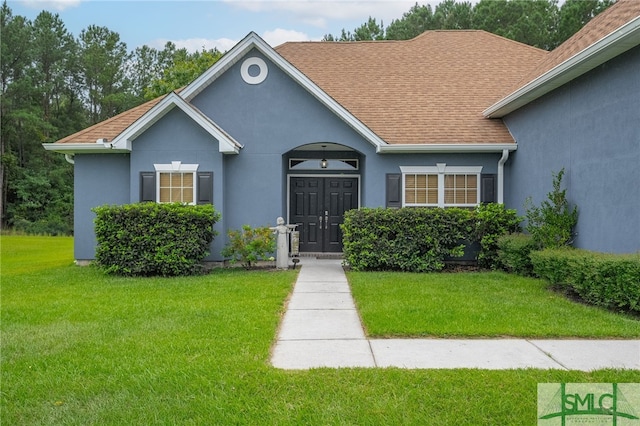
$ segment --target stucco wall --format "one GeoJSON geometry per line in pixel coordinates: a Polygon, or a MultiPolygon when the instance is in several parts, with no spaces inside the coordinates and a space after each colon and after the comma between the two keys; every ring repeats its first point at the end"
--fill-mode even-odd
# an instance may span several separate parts
{"type": "Polygon", "coordinates": [[[505,186],[505,201],[508,206],[524,212],[523,205],[529,195],[537,206],[552,189],[552,173],[564,168],[568,199],[579,207],[579,218],[575,246],[591,250],[619,253],[640,251],[640,47],[636,47],[538,100],[506,117],[505,121],[518,143],[518,149],[507,164],[505,186]]]}
{"type": "Polygon", "coordinates": [[[499,154],[448,154],[426,155],[404,154],[376,154],[374,146],[366,140],[264,56],[255,50],[248,53],[246,57],[261,57],[268,65],[268,76],[265,81],[257,85],[249,85],[242,80],[240,72],[242,59],[192,100],[193,104],[211,118],[244,146],[239,155],[225,157],[226,167],[224,216],[228,219],[224,224],[231,228],[237,228],[246,223],[255,226],[274,223],[276,216],[286,217],[286,183],[287,170],[282,160],[284,154],[305,144],[323,142],[340,144],[351,148],[361,154],[360,172],[361,180],[360,197],[362,206],[379,207],[385,205],[385,173],[400,173],[400,165],[434,165],[439,162],[455,165],[483,165],[483,173],[496,173],[499,154]]]}
{"type": "Polygon", "coordinates": [[[125,204],[130,202],[129,189],[130,176],[129,171],[129,154],[82,154],[74,156],[74,258],[79,261],[95,259],[96,240],[94,230],[94,224],[95,214],[90,210],[95,207],[106,204],[125,204]]]}
{"type": "MultiPolygon", "coordinates": [[[[350,148],[359,154],[360,198],[361,206],[380,207],[385,205],[385,174],[400,172],[400,166],[434,166],[437,162],[455,166],[483,166],[482,173],[496,174],[500,154],[376,154],[374,146],[264,56],[254,50],[245,57],[257,56],[268,62],[268,78],[256,86],[243,81],[240,74],[241,60],[192,100],[193,104],[212,119],[243,146],[238,155],[218,153],[218,142],[178,108],[174,108],[132,142],[132,154],[114,156],[104,155],[82,156],[87,157],[76,169],[76,193],[76,208],[80,211],[76,229],[81,258],[93,258],[95,242],[86,212],[93,206],[108,203],[134,203],[140,200],[140,172],[154,171],[154,164],[168,164],[176,160],[186,164],[199,164],[198,171],[212,171],[214,175],[214,205],[222,214],[222,220],[215,226],[219,234],[212,245],[209,260],[221,260],[220,253],[227,239],[226,231],[247,224],[251,226],[273,226],[277,216],[287,217],[287,175],[296,173],[288,170],[287,156],[292,150],[311,143],[336,143],[350,148]],[[105,176],[116,176],[117,185],[104,193],[96,189],[105,176]]],[[[341,172],[317,170],[311,174],[335,174],[341,172]]]]}
{"type": "MultiPolygon", "coordinates": [[[[154,164],[169,164],[173,161],[179,161],[185,164],[198,164],[198,172],[213,172],[214,188],[214,207],[221,212],[223,208],[224,169],[223,155],[219,151],[218,141],[204,130],[179,108],[174,108],[163,117],[138,138],[132,142],[132,151],[130,155],[130,171],[131,179],[129,187],[130,203],[140,202],[140,172],[154,171],[154,164]]],[[[215,260],[220,258],[219,254],[224,245],[225,231],[224,215],[221,220],[213,227],[218,233],[211,246],[211,254],[208,259],[215,260]]]]}

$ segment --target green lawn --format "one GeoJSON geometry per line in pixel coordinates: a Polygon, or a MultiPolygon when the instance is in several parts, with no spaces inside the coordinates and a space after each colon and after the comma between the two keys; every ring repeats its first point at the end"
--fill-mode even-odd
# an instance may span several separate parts
{"type": "Polygon", "coordinates": [[[592,373],[532,370],[493,371],[479,370],[322,369],[307,371],[283,371],[271,368],[268,359],[284,304],[295,280],[295,272],[249,272],[242,270],[223,270],[207,276],[169,279],[136,279],[105,276],[92,267],[77,267],[72,264],[71,238],[0,237],[2,272],[0,289],[2,348],[0,408],[1,425],[258,424],[355,424],[535,425],[537,382],[639,382],[640,371],[605,370],[592,373]]]}
{"type": "Polygon", "coordinates": [[[438,273],[430,274],[349,272],[348,276],[357,305],[368,335],[378,337],[421,336],[452,337],[504,337],[567,338],[571,337],[594,338],[640,338],[640,318],[613,313],[602,309],[570,301],[565,296],[551,291],[543,280],[521,277],[500,272],[482,273],[438,273]]]}

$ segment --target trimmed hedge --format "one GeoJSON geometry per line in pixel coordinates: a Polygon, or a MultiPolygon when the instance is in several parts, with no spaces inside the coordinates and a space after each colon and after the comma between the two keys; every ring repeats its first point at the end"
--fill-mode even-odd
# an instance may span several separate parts
{"type": "Polygon", "coordinates": [[[500,236],[497,241],[498,251],[498,259],[503,268],[507,271],[524,276],[533,276],[533,266],[530,257],[531,252],[538,249],[538,245],[531,235],[525,234],[518,233],[500,236]]]}
{"type": "Polygon", "coordinates": [[[444,266],[444,257],[449,256],[462,256],[462,247],[458,241],[466,240],[472,229],[471,211],[456,209],[447,210],[435,208],[431,209],[419,208],[387,209],[362,208],[345,212],[342,228],[343,234],[343,253],[348,264],[355,270],[392,270],[422,272],[441,270],[444,266]]]}
{"type": "Polygon", "coordinates": [[[469,244],[480,242],[481,248],[478,256],[483,262],[483,266],[492,266],[496,263],[497,251],[496,241],[498,236],[510,230],[518,230],[519,219],[514,210],[506,210],[501,204],[480,205],[476,210],[453,208],[403,208],[399,209],[367,208],[347,211],[344,216],[344,222],[341,226],[343,234],[343,253],[348,264],[355,270],[391,270],[417,272],[439,271],[444,268],[446,258],[454,258],[463,256],[464,246],[462,242],[469,244]]]}
{"type": "Polygon", "coordinates": [[[188,275],[200,272],[202,268],[201,262],[209,253],[209,247],[216,233],[212,226],[219,220],[220,214],[214,210],[213,205],[196,205],[141,203],[115,206],[101,206],[93,209],[97,216],[95,220],[95,231],[98,243],[96,251],[96,263],[108,273],[132,276],[147,276],[156,275],[167,276],[188,275]]]}
{"type": "Polygon", "coordinates": [[[551,283],[573,291],[585,301],[592,304],[615,310],[640,313],[640,254],[630,255],[618,255],[598,253],[575,249],[547,249],[540,251],[531,252],[530,256],[535,274],[546,279],[551,283]]]}

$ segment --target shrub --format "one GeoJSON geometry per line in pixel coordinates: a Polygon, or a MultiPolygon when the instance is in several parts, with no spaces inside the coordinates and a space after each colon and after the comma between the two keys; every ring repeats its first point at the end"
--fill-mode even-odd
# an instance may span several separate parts
{"type": "Polygon", "coordinates": [[[573,231],[578,219],[578,214],[577,207],[570,208],[569,204],[566,197],[566,189],[561,189],[562,181],[564,174],[564,168],[556,174],[553,174],[553,191],[547,194],[547,200],[543,201],[539,207],[533,205],[530,196],[526,201],[525,205],[527,222],[526,230],[531,234],[540,248],[556,248],[571,245],[573,241],[573,231]]]}
{"type": "Polygon", "coordinates": [[[480,242],[481,250],[478,256],[478,265],[485,268],[498,269],[501,267],[498,257],[498,238],[506,234],[520,231],[520,223],[522,220],[514,209],[505,209],[504,205],[495,203],[480,204],[475,210],[476,226],[474,237],[476,241],[480,242]]]}
{"type": "Polygon", "coordinates": [[[211,205],[197,205],[142,203],[116,206],[101,206],[93,209],[97,216],[95,220],[95,231],[98,243],[96,251],[96,262],[108,273],[135,276],[149,276],[153,275],[172,276],[193,274],[201,270],[201,262],[209,253],[209,247],[215,235],[213,225],[219,220],[220,216],[211,205]]]}
{"type": "Polygon", "coordinates": [[[537,275],[548,280],[552,283],[573,291],[585,301],[592,304],[615,310],[630,311],[640,313],[640,254],[630,255],[618,255],[597,253],[584,250],[570,249],[544,249],[546,250],[530,253],[534,271],[537,275]]]}
{"type": "Polygon", "coordinates": [[[73,225],[67,221],[59,217],[47,217],[31,222],[23,218],[14,218],[13,223],[13,228],[15,231],[31,235],[41,235],[58,236],[73,235],[73,225]]]}
{"type": "Polygon", "coordinates": [[[532,251],[537,249],[537,245],[530,235],[517,233],[500,236],[497,241],[498,251],[498,260],[504,269],[509,272],[524,276],[533,276],[533,266],[531,262],[530,255],[532,251]]]}
{"type": "Polygon", "coordinates": [[[485,204],[472,211],[467,209],[451,208],[425,208],[377,209],[365,208],[346,212],[341,228],[343,233],[343,250],[347,263],[356,270],[391,270],[421,272],[438,271],[444,267],[445,259],[454,259],[463,256],[465,244],[469,246],[479,242],[481,247],[477,258],[481,267],[494,267],[498,266],[497,253],[497,240],[500,235],[519,230],[520,219],[514,210],[508,210],[499,204],[485,204]]]}
{"type": "Polygon", "coordinates": [[[341,227],[343,234],[343,250],[346,261],[355,270],[391,270],[421,272],[442,270],[445,257],[458,257],[462,255],[463,247],[460,242],[469,239],[473,229],[472,211],[460,209],[418,208],[388,209],[378,208],[364,208],[346,212],[341,227]]]}
{"type": "Polygon", "coordinates": [[[268,227],[264,227],[252,228],[248,225],[243,225],[241,230],[228,230],[229,242],[224,248],[222,252],[223,256],[231,258],[229,262],[233,263],[240,262],[243,267],[247,269],[251,268],[254,263],[261,259],[266,255],[275,251],[276,245],[272,230],[268,227]]]}

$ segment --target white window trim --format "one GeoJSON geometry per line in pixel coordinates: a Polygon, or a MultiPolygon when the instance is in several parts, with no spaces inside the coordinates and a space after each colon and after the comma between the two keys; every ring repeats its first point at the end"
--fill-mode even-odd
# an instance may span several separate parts
{"type": "Polygon", "coordinates": [[[402,207],[474,207],[480,204],[481,194],[481,176],[482,166],[447,166],[446,163],[437,163],[436,166],[400,166],[402,177],[402,207]],[[438,203],[434,204],[406,203],[405,179],[406,174],[417,174],[438,175],[438,203]],[[477,175],[477,199],[475,204],[445,204],[445,175],[456,175],[454,174],[477,175]]]}
{"type": "Polygon", "coordinates": [[[173,161],[169,164],[154,164],[154,168],[156,173],[156,199],[159,204],[160,202],[160,173],[191,173],[193,176],[193,193],[192,198],[193,202],[187,204],[191,205],[195,205],[197,200],[196,195],[197,179],[196,174],[199,164],[182,164],[181,161],[173,161]]]}

